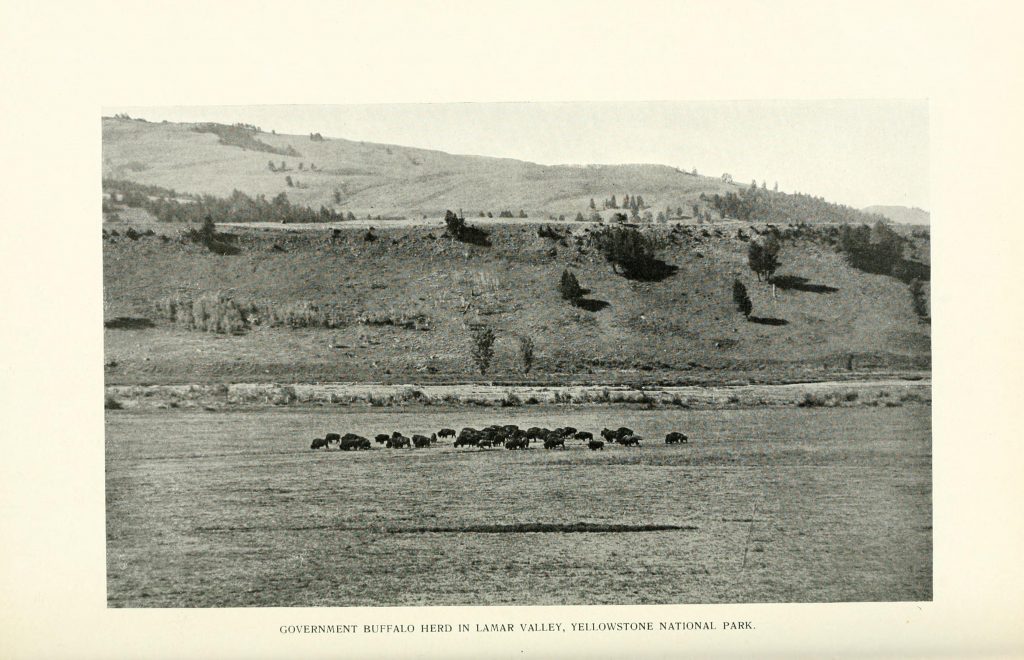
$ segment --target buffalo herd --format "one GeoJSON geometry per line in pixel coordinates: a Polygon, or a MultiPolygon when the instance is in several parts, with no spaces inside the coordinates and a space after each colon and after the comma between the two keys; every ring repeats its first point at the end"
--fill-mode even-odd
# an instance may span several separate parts
{"type": "MultiPolygon", "coordinates": [[[[545,449],[565,449],[567,439],[583,440],[591,451],[603,450],[606,443],[619,444],[625,447],[639,447],[643,438],[625,426],[614,430],[606,428],[599,433],[603,440],[595,439],[592,433],[571,427],[564,427],[553,429],[534,427],[524,430],[513,424],[489,426],[479,430],[471,427],[463,428],[458,434],[454,429],[444,428],[428,436],[416,434],[408,437],[397,431],[390,434],[382,433],[375,436],[375,442],[389,448],[402,448],[419,449],[428,448],[438,442],[439,438],[454,438],[453,446],[482,448],[503,447],[510,450],[529,449],[531,441],[541,442],[545,449]]],[[[324,438],[315,438],[311,444],[310,449],[329,449],[335,444],[339,450],[367,450],[371,448],[370,440],[353,433],[327,433],[324,438]]],[[[665,437],[665,444],[688,444],[688,435],[680,432],[670,432],[665,437]]]]}

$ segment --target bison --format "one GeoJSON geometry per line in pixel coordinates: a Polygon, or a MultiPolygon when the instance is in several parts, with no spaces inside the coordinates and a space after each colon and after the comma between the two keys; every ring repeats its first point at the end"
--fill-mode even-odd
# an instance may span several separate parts
{"type": "Polygon", "coordinates": [[[442,428],[437,434],[437,436],[442,438],[451,437],[455,437],[457,432],[453,429],[447,428],[442,428]]]}
{"type": "Polygon", "coordinates": [[[410,446],[410,439],[397,433],[390,438],[389,438],[386,444],[387,448],[401,448],[410,446]]]}
{"type": "Polygon", "coordinates": [[[430,446],[430,438],[422,435],[417,434],[412,436],[413,447],[418,448],[426,448],[430,446]]]}
{"type": "Polygon", "coordinates": [[[369,440],[360,436],[353,434],[349,434],[351,437],[342,437],[338,448],[345,451],[371,449],[371,445],[369,440]]]}
{"type": "Polygon", "coordinates": [[[563,449],[565,448],[564,438],[561,437],[557,438],[549,438],[544,441],[544,449],[553,449],[559,447],[563,449]]]}
{"type": "Polygon", "coordinates": [[[325,438],[314,438],[310,447],[310,449],[328,448],[329,444],[328,440],[325,438]]]}
{"type": "Polygon", "coordinates": [[[588,447],[592,450],[603,450],[604,445],[604,441],[598,440],[593,440],[593,439],[588,442],[588,447]]]}
{"type": "Polygon", "coordinates": [[[686,434],[678,432],[671,432],[666,435],[665,440],[666,444],[688,443],[688,437],[686,434]]]}
{"type": "Polygon", "coordinates": [[[578,440],[593,440],[593,433],[585,431],[580,431],[575,433],[573,437],[578,440]]]}
{"type": "Polygon", "coordinates": [[[523,449],[529,449],[529,441],[524,437],[514,437],[505,441],[504,445],[508,450],[523,449]]]}
{"type": "Polygon", "coordinates": [[[341,440],[341,436],[336,433],[327,433],[324,439],[328,442],[336,442],[341,440]]]}
{"type": "Polygon", "coordinates": [[[634,435],[630,434],[620,438],[616,441],[624,446],[640,446],[641,436],[634,435]]]}
{"type": "Polygon", "coordinates": [[[380,444],[384,444],[392,437],[387,434],[382,433],[375,436],[375,441],[380,444]]]}

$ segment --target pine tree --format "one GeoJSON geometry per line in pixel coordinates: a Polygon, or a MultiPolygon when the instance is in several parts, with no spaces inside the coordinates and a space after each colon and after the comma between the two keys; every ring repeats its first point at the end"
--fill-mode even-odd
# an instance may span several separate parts
{"type": "Polygon", "coordinates": [[[559,287],[560,293],[563,299],[567,300],[575,305],[582,297],[583,293],[578,281],[574,274],[568,270],[564,270],[561,276],[559,287]]]}
{"type": "Polygon", "coordinates": [[[592,210],[596,210],[596,206],[593,198],[590,198],[589,208],[592,210]]]}
{"type": "Polygon", "coordinates": [[[735,279],[733,285],[733,300],[737,307],[738,311],[744,314],[745,318],[749,319],[752,312],[752,303],[747,292],[746,288],[740,280],[735,279]]]}

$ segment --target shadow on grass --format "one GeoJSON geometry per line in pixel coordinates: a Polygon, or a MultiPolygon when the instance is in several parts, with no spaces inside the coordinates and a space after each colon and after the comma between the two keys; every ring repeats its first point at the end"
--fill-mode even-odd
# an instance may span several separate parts
{"type": "Polygon", "coordinates": [[[610,303],[603,300],[581,298],[574,302],[575,306],[590,312],[597,312],[609,307],[610,303]]]}
{"type": "Polygon", "coordinates": [[[788,321],[784,319],[750,316],[748,319],[749,322],[763,325],[776,326],[781,326],[788,325],[788,321]]]}
{"type": "Polygon", "coordinates": [[[149,318],[123,317],[118,317],[104,322],[104,328],[113,329],[122,329],[126,330],[143,329],[148,329],[156,326],[149,318]]]}
{"type": "Polygon", "coordinates": [[[678,267],[659,259],[651,259],[651,260],[635,264],[625,265],[621,265],[615,270],[628,279],[639,281],[652,282],[659,282],[677,273],[678,267]]]}
{"type": "Polygon", "coordinates": [[[838,289],[831,286],[819,284],[812,284],[808,282],[807,278],[793,275],[784,275],[773,277],[772,282],[779,288],[785,290],[793,290],[817,293],[836,293],[838,289]]]}

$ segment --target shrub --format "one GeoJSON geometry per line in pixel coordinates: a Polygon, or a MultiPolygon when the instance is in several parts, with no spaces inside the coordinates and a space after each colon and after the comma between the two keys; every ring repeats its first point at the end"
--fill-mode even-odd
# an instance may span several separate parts
{"type": "Polygon", "coordinates": [[[111,396],[107,395],[105,398],[104,409],[109,410],[119,410],[123,408],[123,405],[111,396]]]}
{"type": "Polygon", "coordinates": [[[563,270],[559,285],[559,290],[562,298],[569,301],[575,306],[583,296],[583,292],[574,274],[567,270],[563,270]]]}
{"type": "Polygon", "coordinates": [[[772,234],[764,241],[750,241],[748,249],[748,263],[751,269],[757,276],[758,281],[764,280],[769,281],[779,266],[778,255],[780,248],[779,240],[772,234]]]}
{"type": "Polygon", "coordinates": [[[489,368],[494,354],[493,347],[495,340],[495,333],[491,328],[484,326],[473,328],[471,332],[473,345],[472,348],[472,356],[476,365],[480,370],[481,374],[485,374],[489,368]]]}
{"type": "Polygon", "coordinates": [[[646,279],[654,274],[660,265],[654,257],[654,249],[649,239],[639,231],[633,228],[617,226],[608,226],[594,236],[597,247],[608,262],[612,264],[613,271],[631,277],[646,279]]]}
{"type": "Polygon", "coordinates": [[[922,282],[918,279],[913,279],[910,284],[909,288],[913,301],[913,307],[914,311],[921,320],[928,320],[929,316],[928,303],[922,282]]]}
{"type": "Polygon", "coordinates": [[[532,367],[534,360],[534,351],[535,347],[534,342],[529,336],[519,336],[519,353],[523,369],[523,373],[529,373],[532,367]]]}

